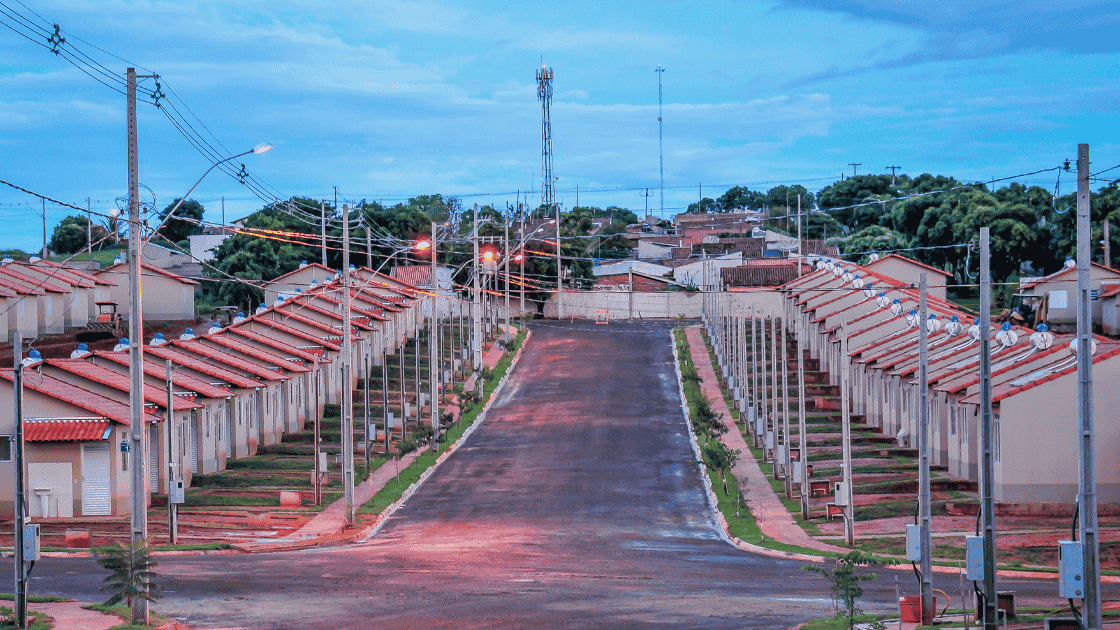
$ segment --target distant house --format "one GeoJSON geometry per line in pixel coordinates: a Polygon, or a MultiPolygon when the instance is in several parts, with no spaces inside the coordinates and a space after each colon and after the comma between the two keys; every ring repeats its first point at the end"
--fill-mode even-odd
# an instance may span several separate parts
{"type": "Polygon", "coordinates": [[[647,292],[659,292],[679,285],[670,278],[662,275],[654,275],[635,270],[634,271],[597,276],[594,287],[595,290],[647,292]]]}
{"type": "Polygon", "coordinates": [[[724,286],[733,287],[748,287],[779,286],[791,281],[802,275],[807,275],[812,272],[812,266],[802,262],[800,271],[796,261],[788,259],[761,259],[746,262],[745,266],[733,267],[725,267],[721,269],[721,279],[724,286]]]}
{"type": "Polygon", "coordinates": [[[264,305],[270,307],[276,303],[278,297],[291,297],[300,292],[307,291],[312,283],[321,284],[334,278],[338,271],[317,263],[304,263],[294,270],[265,283],[264,284],[264,305]]]}
{"type": "Polygon", "coordinates": [[[24,293],[24,301],[34,300],[36,304],[36,334],[60,334],[65,332],[66,320],[66,311],[72,291],[70,285],[50,280],[44,280],[28,273],[26,268],[16,263],[0,264],[0,283],[7,288],[24,293]]]}
{"type": "Polygon", "coordinates": [[[743,265],[743,257],[742,252],[735,252],[730,254],[708,259],[696,261],[674,268],[673,273],[673,280],[680,284],[701,287],[714,287],[720,283],[720,270],[726,267],[735,267],[743,265]]]}
{"type": "Polygon", "coordinates": [[[1104,334],[1115,337],[1120,335],[1120,283],[1104,286],[1098,295],[1101,306],[1101,315],[1102,330],[1104,334]]]}
{"type": "MultiPolygon", "coordinates": [[[[178,275],[165,269],[146,263],[141,263],[141,304],[145,321],[162,320],[193,320],[195,316],[195,289],[200,286],[199,282],[178,275]]],[[[118,304],[118,312],[126,319],[129,317],[129,267],[127,263],[119,263],[100,271],[96,275],[116,284],[110,288],[110,299],[118,304]]]]}
{"type": "Polygon", "coordinates": [[[652,276],[671,276],[672,269],[669,267],[637,260],[631,260],[616,261],[602,264],[593,268],[592,272],[596,277],[607,276],[611,276],[620,274],[625,275],[630,270],[652,276]]]}
{"type": "Polygon", "coordinates": [[[191,235],[188,237],[190,244],[190,252],[192,257],[200,261],[207,262],[215,259],[215,251],[224,241],[232,236],[233,232],[220,228],[214,229],[210,228],[206,228],[203,234],[191,235]]]}
{"type": "MultiPolygon", "coordinates": [[[[1076,325],[1077,302],[1076,298],[1077,280],[1076,265],[1071,262],[1058,271],[1045,277],[1028,279],[1020,285],[1019,294],[1035,308],[1039,321],[1044,321],[1057,330],[1067,330],[1076,325]]],[[[1094,326],[1102,324],[1102,303],[1098,298],[1103,285],[1120,283],[1120,271],[1093,262],[1090,271],[1090,281],[1092,322],[1094,326]]]]}
{"type": "Polygon", "coordinates": [[[936,268],[896,254],[889,254],[865,265],[865,267],[877,273],[909,284],[915,287],[919,285],[921,273],[926,273],[928,295],[942,300],[947,299],[946,288],[947,281],[952,278],[952,274],[936,268]]]}

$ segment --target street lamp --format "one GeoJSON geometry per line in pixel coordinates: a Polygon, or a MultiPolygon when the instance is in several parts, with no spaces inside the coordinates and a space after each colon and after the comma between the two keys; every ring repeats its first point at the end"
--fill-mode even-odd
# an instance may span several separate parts
{"type": "MultiPolygon", "coordinates": [[[[132,451],[135,459],[131,477],[130,494],[130,524],[133,542],[147,535],[147,503],[148,481],[146,474],[147,440],[147,424],[144,418],[144,382],[143,313],[141,299],[140,251],[150,238],[141,240],[139,232],[140,218],[133,180],[130,185],[129,218],[129,339],[129,404],[131,424],[132,451]]],[[[180,200],[160,225],[161,228],[208,173],[222,163],[250,153],[261,154],[272,148],[272,144],[264,143],[249,151],[226,158],[212,165],[180,200]]],[[[143,619],[147,616],[146,600],[139,598],[138,608],[133,608],[133,618],[137,618],[137,610],[143,610],[143,619]]],[[[167,415],[169,428],[172,423],[173,414],[169,408],[167,415]]],[[[167,482],[170,490],[171,478],[167,482]]]]}
{"type": "Polygon", "coordinates": [[[258,155],[266,152],[272,149],[274,145],[267,142],[256,145],[253,149],[223,159],[215,163],[211,166],[176,204],[159,225],[145,241],[145,243],[149,240],[169,221],[182,204],[202,181],[213,169],[222,164],[243,156],[250,154],[258,155]]]}

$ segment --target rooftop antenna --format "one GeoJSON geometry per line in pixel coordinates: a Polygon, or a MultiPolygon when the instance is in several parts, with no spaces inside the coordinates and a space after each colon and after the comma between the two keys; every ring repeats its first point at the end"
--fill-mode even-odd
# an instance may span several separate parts
{"type": "Polygon", "coordinates": [[[552,139],[550,117],[550,109],[553,93],[552,83],[554,76],[554,72],[544,64],[542,55],[542,64],[536,75],[538,86],[537,94],[542,106],[542,175],[541,204],[549,214],[556,204],[555,194],[555,180],[553,173],[552,139]]]}

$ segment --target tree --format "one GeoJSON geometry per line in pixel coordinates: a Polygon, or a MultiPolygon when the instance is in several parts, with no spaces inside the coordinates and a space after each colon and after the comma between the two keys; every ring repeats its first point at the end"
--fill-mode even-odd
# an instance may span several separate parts
{"type": "Polygon", "coordinates": [[[891,185],[891,177],[887,175],[863,175],[849,178],[826,187],[820,193],[816,199],[821,210],[834,210],[830,214],[844,225],[857,230],[868,225],[881,224],[886,201],[898,195],[899,191],[891,185]],[[885,203],[854,208],[849,206],[870,202],[880,201],[885,203]]]}
{"type": "Polygon", "coordinates": [[[728,190],[716,200],[717,204],[722,212],[728,212],[742,208],[742,209],[759,210],[765,205],[765,195],[759,192],[753,191],[743,186],[734,186],[728,190]]]}
{"type": "MultiPolygon", "coordinates": [[[[201,203],[191,199],[186,199],[175,212],[174,216],[160,227],[158,234],[171,243],[177,243],[193,235],[202,233],[202,227],[200,223],[204,215],[204,209],[201,203]]],[[[180,200],[177,198],[160,212],[159,217],[161,222],[165,221],[171,211],[180,200]]]]}
{"type": "Polygon", "coordinates": [[[709,213],[720,212],[721,210],[720,206],[711,198],[704,197],[700,201],[689,204],[686,211],[688,213],[709,213]]]}
{"type": "MultiPolygon", "coordinates": [[[[59,254],[70,254],[81,251],[87,246],[89,224],[88,217],[72,215],[64,218],[54,229],[48,248],[59,254]]],[[[109,233],[105,228],[95,223],[92,226],[92,240],[95,248],[100,249],[109,233]]]]}
{"type": "MultiPolygon", "coordinates": [[[[121,544],[111,547],[102,548],[97,551],[99,565],[111,573],[103,580],[102,592],[111,592],[112,596],[105,602],[108,607],[125,600],[131,610],[134,599],[143,599],[152,603],[162,597],[159,591],[161,587],[152,581],[160,576],[154,570],[159,566],[147,541],[143,539],[138,546],[131,541],[127,546],[121,544]]],[[[132,624],[145,624],[147,619],[138,619],[133,615],[132,624]]]]}
{"type": "Polygon", "coordinates": [[[803,565],[802,570],[822,574],[829,583],[834,601],[841,605],[836,617],[846,619],[849,630],[854,629],[855,617],[862,612],[857,603],[864,591],[860,583],[877,579],[877,573],[870,573],[862,575],[857,574],[857,566],[876,566],[886,564],[896,564],[897,560],[878,559],[860,550],[855,550],[845,555],[838,557],[832,570],[811,565],[803,565]]]}
{"type": "Polygon", "coordinates": [[[867,227],[845,236],[828,240],[828,245],[838,247],[842,256],[862,264],[868,261],[870,252],[875,251],[881,252],[907,248],[910,240],[904,235],[885,227],[876,225],[867,227]],[[855,259],[849,256],[857,256],[855,259]]]}

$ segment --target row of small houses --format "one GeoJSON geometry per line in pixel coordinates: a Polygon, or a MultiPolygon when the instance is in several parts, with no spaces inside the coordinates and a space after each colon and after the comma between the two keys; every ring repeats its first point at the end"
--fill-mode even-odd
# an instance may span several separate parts
{"type": "MultiPolygon", "coordinates": [[[[841,366],[848,366],[852,413],[866,415],[866,423],[900,439],[907,447],[916,448],[919,431],[919,325],[929,330],[928,354],[929,406],[932,464],[957,477],[979,482],[980,449],[979,330],[977,317],[945,299],[943,272],[903,258],[892,277],[873,267],[820,259],[812,272],[779,288],[784,298],[784,318],[792,333],[829,374],[833,384],[840,384],[841,366]],[[937,288],[929,292],[927,322],[918,321],[919,296],[916,277],[923,271],[937,288]],[[847,339],[847,355],[841,355],[840,337],[847,339]]],[[[1074,334],[1055,334],[1041,324],[1036,330],[1004,322],[993,325],[991,341],[995,500],[1004,503],[1073,503],[1078,492],[1078,396],[1074,334]]],[[[1120,503],[1120,459],[1112,456],[1120,449],[1120,342],[1097,335],[1094,342],[1093,367],[1098,492],[1101,503],[1120,503]]],[[[1113,289],[1106,282],[1120,279],[1119,273],[1103,267],[1093,273],[1093,291],[1101,296],[1113,289]]],[[[1059,290],[1070,269],[1036,281],[1039,290],[1059,290]]]]}
{"type": "MultiPolygon", "coordinates": [[[[341,402],[341,362],[344,293],[337,272],[320,265],[307,265],[270,283],[271,306],[262,305],[251,317],[240,314],[226,327],[215,322],[205,333],[185,332],[179,339],[167,340],[160,335],[144,341],[144,400],[150,440],[148,472],[151,493],[167,493],[170,461],[188,487],[192,476],[224,470],[227,460],[253,456],[261,445],[276,444],[285,433],[298,431],[323,414],[324,404],[341,402]],[[176,444],[168,445],[168,417],[175,426],[176,444]],[[167,364],[173,369],[169,383],[167,364]]],[[[126,514],[129,508],[130,457],[125,446],[129,443],[129,342],[123,339],[112,351],[89,351],[83,344],[67,359],[42,359],[35,353],[23,360],[23,411],[30,513],[35,518],[126,514]]],[[[422,326],[426,292],[367,268],[351,271],[352,357],[354,366],[367,359],[374,367],[422,326]]],[[[0,406],[0,435],[14,435],[14,370],[0,370],[0,406]]],[[[15,472],[8,440],[0,439],[0,510],[12,511],[15,472]]],[[[66,272],[76,287],[87,281],[95,292],[100,286],[89,275],[66,272]]]]}

